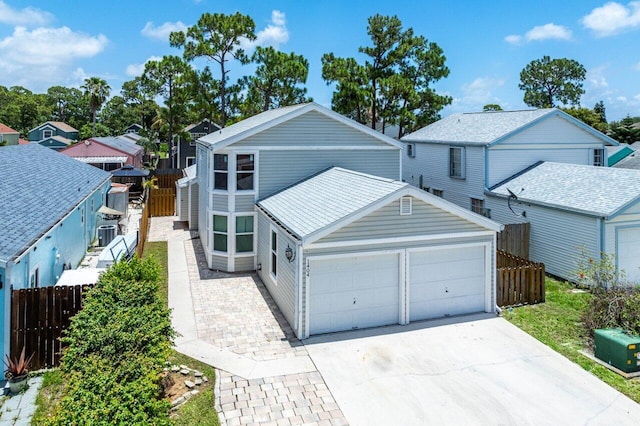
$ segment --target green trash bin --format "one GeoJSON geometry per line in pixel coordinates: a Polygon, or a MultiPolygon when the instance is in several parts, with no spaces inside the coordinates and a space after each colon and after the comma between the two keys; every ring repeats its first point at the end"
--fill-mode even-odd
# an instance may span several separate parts
{"type": "Polygon", "coordinates": [[[631,373],[640,371],[640,336],[631,336],[627,334],[621,329],[596,329],[594,332],[594,353],[597,358],[613,366],[626,373],[631,373]]]}

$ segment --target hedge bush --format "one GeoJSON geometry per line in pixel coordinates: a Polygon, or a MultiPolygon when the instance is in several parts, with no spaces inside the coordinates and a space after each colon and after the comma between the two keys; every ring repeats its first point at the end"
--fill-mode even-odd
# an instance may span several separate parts
{"type": "Polygon", "coordinates": [[[156,425],[171,424],[168,417],[169,403],[162,395],[161,374],[169,353],[173,336],[168,310],[158,296],[159,265],[152,259],[142,261],[135,258],[128,262],[119,262],[102,275],[97,285],[88,292],[82,311],[74,316],[63,340],[68,346],[61,359],[61,368],[68,382],[68,388],[51,420],[51,424],[78,425],[121,424],[152,424],[156,425]]]}

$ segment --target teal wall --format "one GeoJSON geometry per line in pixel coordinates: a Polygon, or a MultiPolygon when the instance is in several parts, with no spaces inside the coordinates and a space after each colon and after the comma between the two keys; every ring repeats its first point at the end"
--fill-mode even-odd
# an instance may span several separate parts
{"type": "Polygon", "coordinates": [[[39,141],[44,139],[44,130],[53,130],[53,136],[61,136],[73,140],[79,140],[79,132],[66,132],[56,128],[54,126],[50,126],[46,125],[47,126],[41,126],[37,128],[30,131],[28,135],[29,141],[39,141]]]}

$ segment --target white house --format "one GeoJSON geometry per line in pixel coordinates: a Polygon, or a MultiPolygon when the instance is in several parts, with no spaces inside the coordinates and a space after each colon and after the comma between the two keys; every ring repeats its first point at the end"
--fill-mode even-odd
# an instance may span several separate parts
{"type": "Polygon", "coordinates": [[[501,225],[402,182],[338,168],[331,168],[258,202],[258,273],[293,329],[301,339],[314,334],[393,324],[404,324],[419,320],[495,310],[495,236],[501,225]]]}
{"type": "Polygon", "coordinates": [[[530,258],[545,263],[547,272],[571,280],[576,280],[577,261],[583,248],[590,257],[598,258],[601,252],[613,254],[619,270],[624,270],[628,279],[634,282],[640,282],[640,184],[640,170],[598,167],[546,162],[538,164],[487,190],[487,205],[494,219],[503,223],[514,223],[526,221],[531,223],[530,248],[530,258]],[[517,201],[509,192],[517,194],[517,201]]]}
{"type": "Polygon", "coordinates": [[[402,177],[405,181],[478,213],[490,216],[485,200],[485,190],[540,161],[602,166],[608,165],[605,145],[619,145],[614,140],[560,110],[553,108],[547,109],[454,114],[402,138],[405,148],[402,177]]]}

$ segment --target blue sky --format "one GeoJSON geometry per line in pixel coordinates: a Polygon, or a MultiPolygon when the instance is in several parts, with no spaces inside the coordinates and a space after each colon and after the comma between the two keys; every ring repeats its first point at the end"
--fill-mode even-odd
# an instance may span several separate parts
{"type": "MultiPolygon", "coordinates": [[[[618,120],[627,115],[640,116],[640,1],[622,2],[591,1],[567,2],[541,0],[526,3],[512,0],[443,1],[329,0],[306,1],[192,0],[116,0],[100,1],[34,0],[30,1],[0,0],[0,86],[21,85],[35,92],[43,92],[52,85],[79,86],[85,77],[98,76],[106,79],[112,87],[112,94],[117,94],[123,82],[139,74],[145,61],[168,54],[182,54],[168,45],[168,31],[192,26],[203,12],[233,13],[237,11],[251,16],[256,23],[257,43],[304,55],[310,61],[310,72],[307,84],[310,96],[323,105],[330,106],[332,89],[322,80],[320,59],[323,53],[333,52],[338,56],[358,56],[357,47],[370,44],[366,32],[367,18],[373,14],[398,15],[404,25],[443,47],[451,73],[449,77],[437,83],[436,89],[453,97],[454,101],[442,114],[481,110],[486,103],[499,103],[505,110],[526,108],[522,101],[523,92],[518,89],[519,73],[526,64],[545,55],[575,59],[588,69],[581,105],[591,108],[599,99],[605,102],[608,120],[618,120]]],[[[232,63],[238,71],[234,78],[251,70],[232,63]]]]}

